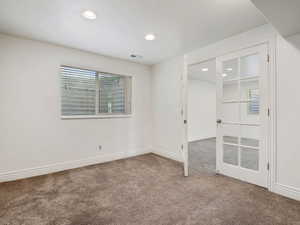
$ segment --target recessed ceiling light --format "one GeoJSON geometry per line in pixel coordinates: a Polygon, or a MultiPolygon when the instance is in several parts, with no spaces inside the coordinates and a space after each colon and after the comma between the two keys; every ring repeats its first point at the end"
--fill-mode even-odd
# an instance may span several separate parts
{"type": "Polygon", "coordinates": [[[208,71],[208,68],[202,68],[203,73],[204,72],[208,71]]]}
{"type": "Polygon", "coordinates": [[[223,73],[222,76],[225,77],[228,75],[225,73],[223,73]]]}
{"type": "Polygon", "coordinates": [[[156,39],[154,38],[156,38],[154,34],[148,34],[145,36],[145,40],[152,41],[156,39]]]}
{"type": "Polygon", "coordinates": [[[225,69],[228,71],[232,71],[234,69],[230,68],[225,69]]]}
{"type": "Polygon", "coordinates": [[[92,20],[96,19],[97,16],[96,13],[90,10],[87,10],[82,12],[82,16],[87,19],[92,20]]]}

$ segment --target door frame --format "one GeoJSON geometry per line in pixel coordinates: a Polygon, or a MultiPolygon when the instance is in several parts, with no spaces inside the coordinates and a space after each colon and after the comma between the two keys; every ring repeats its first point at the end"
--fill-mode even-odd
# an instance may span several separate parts
{"type": "Polygon", "coordinates": [[[277,106],[276,102],[277,96],[276,59],[276,36],[272,37],[267,40],[261,41],[233,48],[220,54],[212,54],[208,57],[202,56],[200,60],[192,63],[188,63],[188,55],[184,55],[184,66],[181,81],[182,92],[181,95],[181,103],[180,108],[183,121],[181,129],[182,129],[182,138],[183,142],[182,147],[183,158],[184,168],[184,175],[188,177],[189,171],[188,148],[188,81],[188,67],[208,60],[213,59],[238,51],[264,44],[266,44],[268,49],[268,65],[267,63],[268,88],[267,89],[268,97],[266,101],[266,107],[269,112],[269,116],[265,122],[267,123],[266,146],[266,164],[269,168],[267,176],[267,189],[272,191],[274,187],[276,171],[276,159],[275,155],[276,151],[276,112],[277,106]],[[187,120],[187,123],[183,122],[187,120]]]}

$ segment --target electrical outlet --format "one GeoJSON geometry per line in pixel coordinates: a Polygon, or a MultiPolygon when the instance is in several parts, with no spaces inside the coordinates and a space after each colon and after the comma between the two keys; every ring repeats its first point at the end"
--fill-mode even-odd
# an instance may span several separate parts
{"type": "Polygon", "coordinates": [[[98,147],[99,152],[100,151],[102,150],[102,146],[100,144],[98,147]]]}

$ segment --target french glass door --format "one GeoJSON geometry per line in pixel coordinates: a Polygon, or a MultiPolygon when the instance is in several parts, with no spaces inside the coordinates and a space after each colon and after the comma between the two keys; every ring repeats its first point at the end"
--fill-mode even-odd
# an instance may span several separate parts
{"type": "Polygon", "coordinates": [[[217,171],[222,174],[261,186],[266,187],[267,183],[266,141],[267,121],[267,79],[267,45],[260,45],[223,56],[217,58],[217,156],[217,171]]]}

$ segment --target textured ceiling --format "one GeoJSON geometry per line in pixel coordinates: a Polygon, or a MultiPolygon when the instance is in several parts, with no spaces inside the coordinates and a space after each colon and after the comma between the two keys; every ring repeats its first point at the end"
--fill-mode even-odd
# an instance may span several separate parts
{"type": "Polygon", "coordinates": [[[0,0],[0,32],[48,42],[124,59],[136,61],[147,64],[153,64],[174,56],[217,41],[266,23],[265,19],[249,0],[149,0],[50,0],[0,0]],[[89,21],[81,17],[81,11],[91,9],[97,13],[97,20],[89,21]],[[153,33],[158,37],[154,42],[145,41],[144,36],[148,33],[153,33]],[[143,59],[132,59],[128,56],[132,53],[142,55],[143,59]]]}
{"type": "Polygon", "coordinates": [[[264,14],[268,21],[270,23],[284,36],[289,36],[300,32],[300,0],[251,0],[260,11],[264,14]]]}

